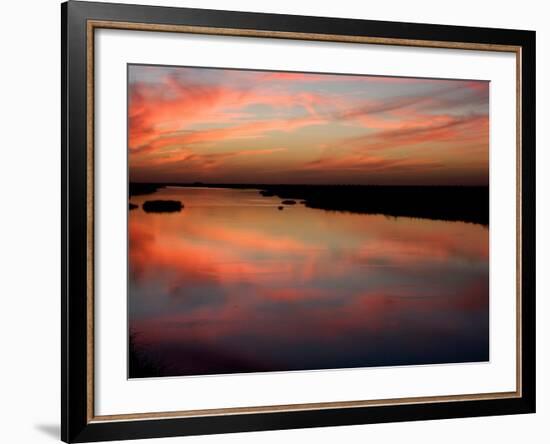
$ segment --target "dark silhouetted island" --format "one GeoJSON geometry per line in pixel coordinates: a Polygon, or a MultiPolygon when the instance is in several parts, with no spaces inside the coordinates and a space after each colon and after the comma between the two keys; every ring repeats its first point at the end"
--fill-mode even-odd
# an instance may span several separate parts
{"type": "Polygon", "coordinates": [[[129,197],[142,195],[146,195],[155,193],[158,189],[163,187],[164,185],[160,184],[142,183],[130,182],[128,191],[129,193],[129,197]]]}
{"type": "MultiPolygon", "coordinates": [[[[340,211],[369,214],[381,214],[398,217],[409,217],[453,221],[461,221],[489,226],[489,186],[393,186],[371,185],[283,185],[261,184],[201,184],[205,187],[244,189],[256,189],[265,197],[278,197],[285,200],[302,201],[306,207],[331,211],[340,211]]],[[[131,183],[129,189],[140,192],[156,190],[166,186],[197,187],[192,183],[131,183]]]]}
{"type": "Polygon", "coordinates": [[[129,205],[129,210],[133,210],[139,208],[139,206],[130,202],[129,205]]]}
{"type": "Polygon", "coordinates": [[[144,202],[143,207],[144,212],[154,212],[158,213],[169,212],[177,212],[182,211],[183,205],[180,201],[170,200],[153,200],[144,202]]]}
{"type": "Polygon", "coordinates": [[[298,186],[294,185],[268,185],[263,187],[283,199],[292,199],[303,200],[305,207],[334,211],[343,211],[355,213],[380,214],[398,217],[410,217],[452,221],[459,221],[489,225],[489,187],[477,186],[377,186],[341,185],[337,186],[311,185],[298,186]]]}
{"type": "Polygon", "coordinates": [[[284,205],[295,205],[296,203],[296,201],[294,200],[283,200],[281,203],[284,205]]]}

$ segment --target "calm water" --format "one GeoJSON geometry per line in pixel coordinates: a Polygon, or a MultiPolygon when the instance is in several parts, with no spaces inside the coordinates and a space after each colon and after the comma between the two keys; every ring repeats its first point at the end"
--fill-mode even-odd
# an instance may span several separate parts
{"type": "Polygon", "coordinates": [[[180,213],[147,214],[140,208],[129,213],[129,321],[135,360],[130,358],[130,376],[186,375],[484,361],[489,359],[488,228],[473,224],[334,212],[307,208],[300,204],[278,210],[281,199],[260,196],[257,190],[193,188],[165,188],[152,195],[133,197],[132,202],[140,204],[150,199],[174,199],[183,201],[185,208],[180,213]]]}

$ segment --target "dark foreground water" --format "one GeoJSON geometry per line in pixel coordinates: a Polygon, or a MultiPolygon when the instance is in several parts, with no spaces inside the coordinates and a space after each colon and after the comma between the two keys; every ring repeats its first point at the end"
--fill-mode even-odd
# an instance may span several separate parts
{"type": "Polygon", "coordinates": [[[489,359],[488,228],[475,224],[336,212],[307,208],[300,203],[278,210],[281,198],[261,196],[257,190],[198,188],[165,188],[151,195],[133,197],[132,201],[141,207],[129,212],[129,318],[130,336],[129,377],[192,375],[485,361],[489,359]],[[140,204],[151,199],[173,199],[182,201],[185,207],[180,213],[144,213],[140,204]]]}

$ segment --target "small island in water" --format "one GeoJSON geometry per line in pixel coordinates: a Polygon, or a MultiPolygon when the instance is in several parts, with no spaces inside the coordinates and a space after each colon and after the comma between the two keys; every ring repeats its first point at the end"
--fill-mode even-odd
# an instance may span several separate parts
{"type": "Polygon", "coordinates": [[[143,210],[148,213],[154,212],[159,213],[174,212],[178,212],[183,209],[183,205],[180,201],[172,200],[150,200],[143,203],[143,210]]]}

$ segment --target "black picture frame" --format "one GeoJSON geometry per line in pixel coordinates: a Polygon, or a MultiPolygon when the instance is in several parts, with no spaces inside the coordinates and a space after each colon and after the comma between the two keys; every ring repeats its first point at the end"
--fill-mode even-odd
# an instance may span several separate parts
{"type": "Polygon", "coordinates": [[[69,1],[61,5],[62,102],[62,173],[61,177],[62,193],[62,314],[61,437],[64,442],[82,442],[299,428],[528,413],[535,412],[536,397],[535,388],[535,31],[528,31],[301,16],[69,1]],[[90,336],[93,332],[93,320],[90,320],[88,295],[89,285],[89,240],[88,223],[90,215],[87,147],[89,142],[87,96],[87,33],[89,20],[232,29],[290,33],[446,42],[457,42],[490,45],[511,45],[520,48],[521,104],[521,185],[520,189],[521,237],[521,311],[519,336],[521,351],[521,395],[509,398],[396,404],[289,411],[240,413],[227,415],[97,421],[90,416],[89,377],[92,371],[88,358],[90,336]]]}

